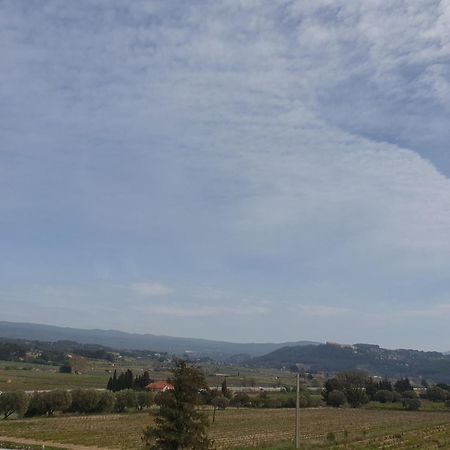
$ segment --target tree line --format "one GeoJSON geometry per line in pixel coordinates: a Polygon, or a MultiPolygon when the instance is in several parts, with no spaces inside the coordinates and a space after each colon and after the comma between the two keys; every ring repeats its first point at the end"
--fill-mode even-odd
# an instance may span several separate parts
{"type": "Polygon", "coordinates": [[[36,392],[30,395],[22,391],[4,392],[0,394],[0,414],[6,419],[14,414],[20,417],[23,416],[29,417],[36,416],[53,416],[56,412],[67,413],[80,413],[84,414],[89,413],[124,412],[128,410],[143,410],[152,406],[155,400],[155,396],[152,392],[141,391],[125,390],[115,393],[108,391],[100,391],[93,389],[77,389],[72,391],[62,390],[56,390],[44,392],[36,392]]]}
{"type": "Polygon", "coordinates": [[[114,374],[109,379],[106,386],[107,390],[115,392],[128,389],[139,390],[144,390],[148,385],[155,380],[151,379],[148,371],[144,371],[143,374],[134,376],[133,371],[129,369],[117,375],[117,370],[114,370],[114,374]]]}
{"type": "Polygon", "coordinates": [[[430,400],[435,402],[438,401],[446,402],[447,406],[450,407],[450,385],[444,384],[440,384],[433,386],[427,386],[425,391],[420,397],[415,391],[411,382],[407,377],[398,379],[393,383],[387,379],[375,381],[373,378],[368,376],[365,372],[353,371],[339,373],[334,377],[327,380],[324,385],[322,396],[325,403],[330,406],[339,407],[347,404],[354,408],[362,406],[370,401],[376,401],[382,403],[401,403],[403,407],[408,410],[416,410],[420,408],[421,404],[421,398],[430,400]]]}

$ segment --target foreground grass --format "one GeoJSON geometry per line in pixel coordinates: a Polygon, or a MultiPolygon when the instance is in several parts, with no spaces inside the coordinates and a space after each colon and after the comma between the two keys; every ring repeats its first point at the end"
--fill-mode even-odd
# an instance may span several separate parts
{"type": "MultiPolygon", "coordinates": [[[[438,443],[444,448],[450,448],[450,412],[414,412],[319,408],[301,410],[301,440],[303,449],[335,447],[360,449],[379,448],[431,448],[438,443]],[[426,442],[428,447],[417,446],[421,442],[426,442]]],[[[82,445],[124,449],[141,449],[140,437],[143,430],[153,421],[148,414],[113,414],[93,416],[66,416],[5,421],[0,421],[0,442],[3,436],[33,439],[64,444],[70,443],[82,445]]],[[[230,409],[225,411],[218,411],[215,423],[211,425],[210,435],[218,449],[258,447],[270,445],[278,445],[277,450],[283,449],[292,443],[295,411],[284,409],[271,410],[261,409],[230,409]]]]}

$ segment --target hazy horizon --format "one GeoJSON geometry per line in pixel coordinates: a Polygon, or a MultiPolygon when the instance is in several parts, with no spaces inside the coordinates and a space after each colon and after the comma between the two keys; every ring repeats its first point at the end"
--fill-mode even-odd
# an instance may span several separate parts
{"type": "MultiPolygon", "coordinates": [[[[148,333],[144,332],[138,333],[132,330],[123,330],[112,328],[88,328],[67,326],[61,326],[50,323],[30,322],[5,322],[8,323],[28,325],[33,325],[48,327],[64,328],[91,332],[89,331],[112,332],[116,332],[128,334],[136,334],[139,336],[154,336],[164,338],[170,338],[194,340],[201,340],[221,342],[236,344],[280,344],[300,342],[311,342],[311,344],[327,344],[350,345],[366,344],[367,345],[378,345],[382,348],[390,350],[408,349],[429,352],[437,351],[445,354],[450,352],[444,345],[441,349],[420,347],[418,348],[406,347],[384,347],[375,342],[367,342],[362,340],[351,342],[343,342],[324,340],[320,341],[312,340],[305,338],[299,338],[294,340],[286,341],[275,340],[267,341],[262,340],[254,341],[250,340],[244,341],[229,339],[221,340],[223,339],[206,338],[195,336],[172,335],[148,333]]],[[[157,351],[157,348],[151,348],[151,350],[157,351]]],[[[112,345],[110,346],[113,348],[116,346],[112,345]]],[[[16,338],[19,339],[27,339],[25,338],[16,338]]]]}
{"type": "Polygon", "coordinates": [[[242,342],[277,342],[301,340],[374,343],[389,348],[450,349],[450,277],[450,69],[450,4],[433,0],[416,3],[344,0],[260,2],[252,1],[86,1],[73,2],[16,0],[0,2],[0,253],[0,320],[49,323],[78,328],[98,328],[242,342]]]}

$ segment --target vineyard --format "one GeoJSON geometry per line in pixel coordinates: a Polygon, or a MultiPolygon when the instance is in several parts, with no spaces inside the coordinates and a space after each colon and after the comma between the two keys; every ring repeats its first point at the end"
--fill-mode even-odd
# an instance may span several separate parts
{"type": "MultiPolygon", "coordinates": [[[[335,447],[360,449],[380,446],[384,448],[410,448],[418,442],[427,443],[427,447],[417,448],[434,448],[433,445],[450,443],[450,412],[414,412],[319,408],[301,410],[301,436],[304,449],[327,446],[332,443],[335,447]]],[[[4,421],[0,422],[0,441],[6,437],[27,438],[49,443],[74,444],[81,446],[95,446],[103,448],[138,449],[141,445],[140,437],[143,429],[151,423],[151,417],[147,414],[113,414],[93,416],[71,416],[4,421]]],[[[263,445],[280,444],[289,445],[293,437],[294,411],[286,409],[269,410],[265,409],[231,409],[217,412],[215,423],[211,425],[211,437],[217,449],[255,447],[263,445]]]]}

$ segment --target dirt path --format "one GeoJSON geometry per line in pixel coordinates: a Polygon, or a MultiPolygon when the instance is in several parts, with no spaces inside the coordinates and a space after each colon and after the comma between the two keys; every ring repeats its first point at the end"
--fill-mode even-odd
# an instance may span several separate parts
{"type": "Polygon", "coordinates": [[[71,450],[116,450],[118,449],[102,448],[94,446],[85,446],[77,444],[64,444],[51,441],[42,441],[38,440],[15,437],[2,435],[0,433],[0,441],[12,443],[22,445],[36,445],[46,447],[54,447],[71,450]]]}

